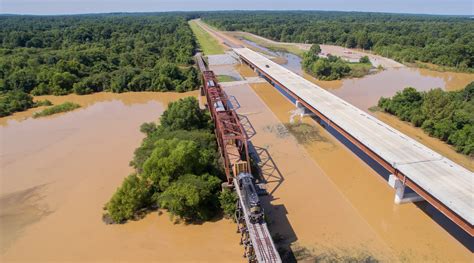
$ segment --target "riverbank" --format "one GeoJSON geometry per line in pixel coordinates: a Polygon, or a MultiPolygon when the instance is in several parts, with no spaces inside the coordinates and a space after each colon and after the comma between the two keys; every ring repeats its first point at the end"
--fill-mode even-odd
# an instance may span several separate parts
{"type": "Polygon", "coordinates": [[[98,93],[89,95],[41,96],[53,102],[71,101],[82,105],[81,109],[40,119],[7,117],[0,129],[2,151],[0,179],[2,183],[0,190],[1,222],[1,245],[0,258],[4,261],[96,261],[150,262],[160,260],[171,262],[216,260],[221,261],[242,262],[241,249],[233,221],[223,220],[196,225],[172,224],[167,214],[152,213],[140,221],[133,221],[123,225],[105,225],[102,221],[103,206],[123,180],[133,170],[128,164],[143,137],[138,128],[143,122],[157,121],[169,102],[188,96],[198,96],[198,91],[184,93],[98,93]]]}

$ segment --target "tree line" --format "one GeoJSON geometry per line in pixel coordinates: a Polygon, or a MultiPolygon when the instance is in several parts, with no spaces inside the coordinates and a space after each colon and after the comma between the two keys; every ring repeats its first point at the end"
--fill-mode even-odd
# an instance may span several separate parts
{"type": "Polygon", "coordinates": [[[127,177],[106,205],[107,214],[104,216],[116,223],[121,223],[139,217],[142,211],[158,208],[166,209],[170,214],[183,220],[191,222],[211,219],[223,210],[227,213],[233,213],[232,208],[236,203],[235,195],[227,191],[221,192],[221,180],[224,176],[219,159],[215,137],[212,131],[213,126],[208,113],[200,109],[197,99],[193,97],[189,97],[170,103],[160,119],[160,124],[146,123],[141,126],[141,131],[147,134],[141,145],[135,151],[133,159],[130,164],[135,168],[135,172],[127,177]]]}
{"type": "Polygon", "coordinates": [[[460,70],[472,71],[474,66],[474,24],[469,16],[447,16],[399,14],[319,11],[248,11],[226,12],[209,12],[200,14],[205,22],[227,31],[244,31],[253,33],[276,41],[324,44],[333,44],[353,48],[369,49],[381,55],[403,62],[413,62],[418,61],[431,63],[443,66],[454,67],[460,70]]]}
{"type": "Polygon", "coordinates": [[[121,14],[65,16],[0,16],[0,96],[21,99],[18,104],[22,106],[0,106],[8,109],[3,112],[9,113],[27,108],[31,103],[31,95],[43,95],[47,94],[62,95],[71,93],[84,94],[103,91],[119,92],[132,91],[188,91],[196,88],[199,81],[196,69],[191,66],[193,53],[196,47],[194,37],[183,15],[170,14],[145,14],[127,15],[121,14]]]}
{"type": "Polygon", "coordinates": [[[398,92],[391,98],[381,98],[377,105],[386,112],[397,116],[402,120],[410,122],[417,127],[421,127],[426,132],[430,135],[438,138],[454,146],[457,151],[470,156],[474,156],[474,82],[470,82],[463,90],[450,92],[439,89],[434,89],[427,92],[419,92],[415,89],[411,87],[406,88],[402,91],[398,92]]]}

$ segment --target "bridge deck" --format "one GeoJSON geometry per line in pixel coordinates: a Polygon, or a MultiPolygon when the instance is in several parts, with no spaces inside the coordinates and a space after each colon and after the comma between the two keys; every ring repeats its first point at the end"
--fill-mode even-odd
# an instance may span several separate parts
{"type": "Polygon", "coordinates": [[[252,64],[296,95],[302,100],[328,118],[332,122],[341,128],[415,183],[470,224],[472,229],[474,221],[474,174],[466,169],[435,152],[379,120],[345,101],[259,54],[247,48],[238,48],[234,50],[239,56],[252,64]]]}

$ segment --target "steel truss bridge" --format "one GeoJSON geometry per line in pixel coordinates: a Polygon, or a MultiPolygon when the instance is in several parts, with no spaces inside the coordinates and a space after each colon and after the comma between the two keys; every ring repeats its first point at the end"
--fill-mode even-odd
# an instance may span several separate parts
{"type": "Polygon", "coordinates": [[[271,236],[266,223],[262,220],[259,222],[251,222],[246,204],[243,197],[245,192],[240,189],[238,180],[233,180],[241,173],[251,173],[248,149],[247,136],[238,116],[233,108],[226,93],[219,84],[213,72],[208,70],[201,56],[197,54],[196,61],[202,74],[203,85],[201,91],[201,95],[205,96],[206,102],[206,106],[209,110],[210,114],[215,126],[215,133],[219,148],[220,155],[223,161],[227,180],[226,185],[233,188],[236,192],[238,196],[237,208],[235,212],[235,220],[237,223],[237,232],[241,234],[241,239],[240,243],[244,246],[244,256],[251,262],[282,262],[271,236]]]}

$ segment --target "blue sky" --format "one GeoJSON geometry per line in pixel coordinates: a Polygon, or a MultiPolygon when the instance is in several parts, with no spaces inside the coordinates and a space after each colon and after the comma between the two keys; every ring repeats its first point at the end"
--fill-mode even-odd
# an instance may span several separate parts
{"type": "Polygon", "coordinates": [[[344,0],[231,0],[233,1],[217,0],[0,0],[0,13],[21,14],[70,14],[93,13],[124,12],[186,11],[203,10],[296,10],[329,10],[383,12],[406,13],[441,14],[464,15],[473,15],[473,4],[474,0],[344,0]]]}

